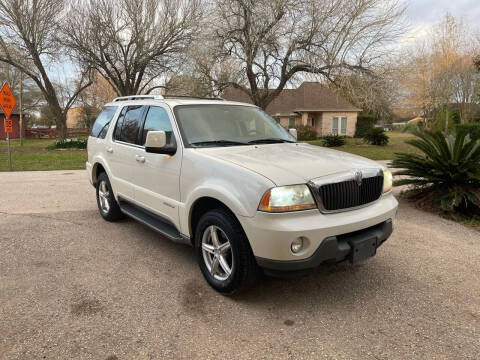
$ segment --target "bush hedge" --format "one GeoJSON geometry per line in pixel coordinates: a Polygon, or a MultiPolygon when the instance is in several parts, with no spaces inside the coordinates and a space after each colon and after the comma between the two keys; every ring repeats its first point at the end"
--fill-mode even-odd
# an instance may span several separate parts
{"type": "Polygon", "coordinates": [[[56,140],[53,144],[47,147],[47,149],[51,150],[60,149],[66,149],[70,148],[81,149],[86,149],[87,145],[87,139],[69,138],[61,140],[56,140]]]}
{"type": "Polygon", "coordinates": [[[376,118],[374,116],[370,115],[358,115],[357,120],[356,127],[354,137],[361,138],[365,136],[374,126],[376,122],[376,118]]]}
{"type": "Polygon", "coordinates": [[[313,126],[307,125],[298,125],[294,127],[297,131],[297,139],[300,141],[305,141],[316,140],[317,138],[317,132],[313,126]]]}
{"type": "Polygon", "coordinates": [[[345,137],[344,137],[337,135],[327,135],[322,138],[322,145],[325,147],[339,147],[345,145],[345,137]]]}
{"type": "Polygon", "coordinates": [[[463,131],[470,135],[471,139],[480,139],[480,123],[467,123],[463,124],[458,124],[456,127],[456,132],[457,134],[463,131]]]}
{"type": "Polygon", "coordinates": [[[389,138],[386,134],[384,130],[381,128],[375,128],[371,129],[365,134],[363,138],[365,142],[370,144],[373,145],[382,146],[386,146],[389,142],[389,138]]]}

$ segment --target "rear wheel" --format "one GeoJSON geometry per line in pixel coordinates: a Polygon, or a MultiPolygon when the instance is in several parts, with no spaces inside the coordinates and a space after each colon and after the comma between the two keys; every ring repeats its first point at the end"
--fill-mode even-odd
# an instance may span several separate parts
{"type": "Polygon", "coordinates": [[[197,257],[201,270],[206,280],[214,289],[223,294],[230,295],[246,289],[254,285],[257,279],[259,271],[247,238],[236,218],[228,211],[224,209],[215,209],[204,214],[198,223],[195,235],[195,245],[197,257]]]}
{"type": "Polygon", "coordinates": [[[103,172],[99,175],[97,179],[96,190],[97,204],[101,215],[105,220],[110,221],[115,221],[123,218],[124,216],[120,209],[118,204],[113,193],[111,185],[109,180],[107,174],[103,172]]]}

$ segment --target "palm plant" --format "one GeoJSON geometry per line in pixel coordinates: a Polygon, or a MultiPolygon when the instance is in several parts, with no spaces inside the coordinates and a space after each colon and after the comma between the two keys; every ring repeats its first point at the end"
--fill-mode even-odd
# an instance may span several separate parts
{"type": "Polygon", "coordinates": [[[456,137],[452,135],[446,137],[439,132],[415,130],[411,132],[418,138],[406,141],[406,142],[421,151],[417,154],[411,153],[398,153],[390,165],[394,168],[401,169],[394,174],[406,177],[395,181],[394,186],[407,185],[413,186],[409,194],[417,199],[424,199],[431,200],[431,205],[453,216],[461,215],[470,218],[477,218],[480,214],[480,139],[473,139],[464,131],[459,132],[456,137]]]}
{"type": "Polygon", "coordinates": [[[389,141],[389,137],[386,135],[385,131],[381,128],[371,128],[363,137],[364,141],[372,145],[380,146],[384,146],[388,145],[389,141]]]}

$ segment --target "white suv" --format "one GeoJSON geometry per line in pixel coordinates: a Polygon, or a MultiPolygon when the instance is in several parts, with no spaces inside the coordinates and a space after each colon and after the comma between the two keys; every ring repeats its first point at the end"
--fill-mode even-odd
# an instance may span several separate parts
{"type": "Polygon", "coordinates": [[[273,119],[256,106],[222,100],[185,97],[131,96],[118,98],[105,106],[95,122],[88,143],[88,160],[86,165],[91,183],[96,187],[97,201],[101,216],[108,221],[118,220],[125,214],[145,224],[170,239],[185,242],[194,246],[201,271],[209,284],[222,294],[230,294],[253,284],[261,271],[273,275],[306,271],[326,262],[339,262],[347,259],[354,263],[375,255],[377,248],[391,235],[398,204],[392,193],[392,174],[385,168],[371,160],[329,149],[297,142],[293,131],[288,132],[273,119]]]}

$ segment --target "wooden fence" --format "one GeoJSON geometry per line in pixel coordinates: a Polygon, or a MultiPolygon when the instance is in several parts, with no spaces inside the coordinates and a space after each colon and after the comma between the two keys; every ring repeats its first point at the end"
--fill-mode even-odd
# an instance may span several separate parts
{"type": "MultiPolygon", "coordinates": [[[[56,138],[57,132],[55,128],[27,128],[25,132],[25,137],[28,138],[38,139],[43,138],[53,139],[56,138]]],[[[68,128],[67,131],[67,137],[88,136],[91,130],[87,128],[68,128]]]]}

